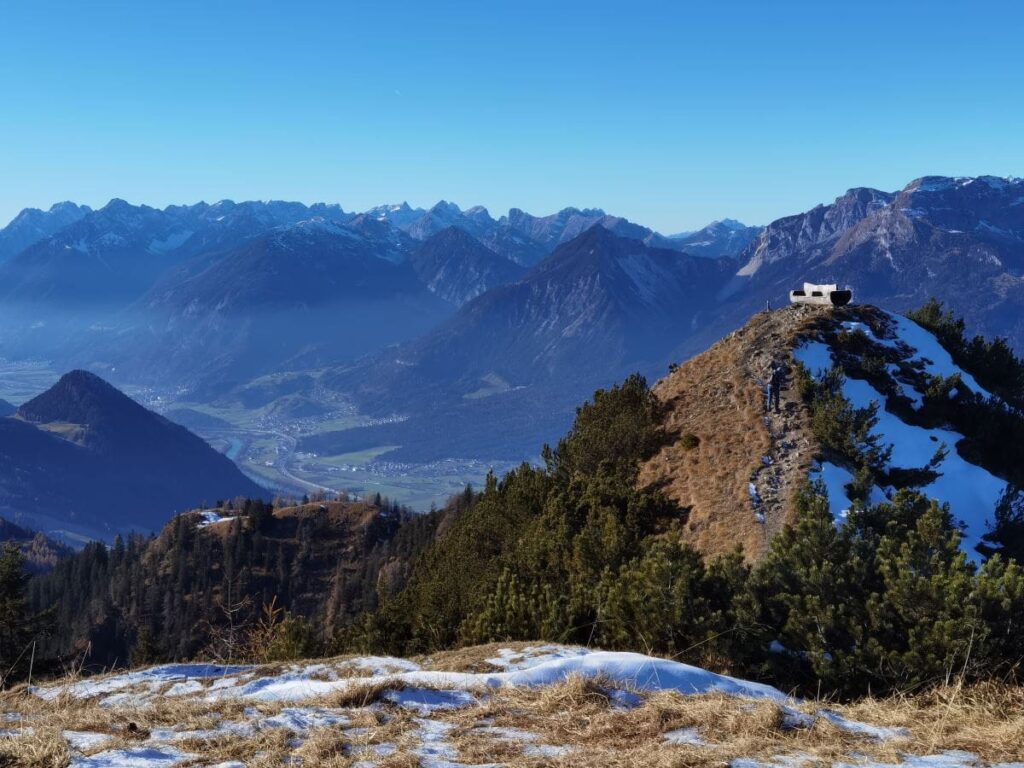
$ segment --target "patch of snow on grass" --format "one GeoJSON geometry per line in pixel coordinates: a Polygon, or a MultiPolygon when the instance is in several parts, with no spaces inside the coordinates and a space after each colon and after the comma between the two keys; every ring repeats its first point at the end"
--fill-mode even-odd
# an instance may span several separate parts
{"type": "Polygon", "coordinates": [[[168,696],[178,696],[200,692],[205,688],[199,680],[189,680],[184,682],[176,683],[169,688],[163,695],[168,696]]]}
{"type": "Polygon", "coordinates": [[[696,728],[690,727],[686,727],[673,730],[664,734],[664,739],[667,743],[696,746],[703,746],[704,742],[700,737],[696,728]]]}
{"type": "Polygon", "coordinates": [[[229,666],[210,664],[170,664],[94,679],[87,679],[73,684],[33,688],[31,692],[45,700],[53,700],[66,692],[77,698],[91,698],[137,686],[148,686],[149,690],[161,687],[164,683],[223,677],[250,671],[252,666],[229,666]]]}
{"type": "Polygon", "coordinates": [[[527,669],[555,659],[586,655],[589,651],[585,648],[553,645],[527,647],[519,651],[505,648],[499,650],[496,657],[486,659],[487,663],[507,671],[511,671],[527,669]]]}
{"type": "Polygon", "coordinates": [[[62,734],[64,738],[72,749],[78,751],[84,751],[96,748],[107,742],[113,737],[109,734],[84,731],[65,730],[62,734]]]}
{"type": "MultiPolygon", "coordinates": [[[[964,437],[958,433],[943,429],[930,429],[909,425],[893,414],[881,408],[877,411],[878,423],[873,431],[881,436],[884,443],[892,445],[891,466],[905,468],[920,468],[928,464],[941,444],[946,444],[949,453],[936,470],[940,474],[936,480],[920,489],[927,496],[950,504],[952,515],[967,525],[963,532],[962,547],[971,558],[978,558],[975,547],[986,532],[997,505],[1006,488],[1006,482],[996,477],[983,468],[965,461],[957,452],[955,446],[964,437]]],[[[843,394],[857,408],[867,407],[871,402],[884,403],[884,398],[865,380],[846,379],[843,386],[843,394]]]]}
{"type": "Polygon", "coordinates": [[[314,728],[321,728],[339,725],[345,726],[350,724],[350,718],[336,710],[314,707],[295,707],[293,708],[286,708],[276,715],[266,718],[260,722],[260,728],[285,728],[296,733],[304,733],[314,728]]]}
{"type": "Polygon", "coordinates": [[[801,753],[789,755],[775,755],[768,761],[764,762],[747,758],[741,758],[733,759],[729,764],[730,768],[797,768],[809,764],[820,764],[819,760],[813,756],[801,753]]]}
{"type": "Polygon", "coordinates": [[[403,708],[416,711],[424,715],[440,710],[448,710],[471,706],[476,703],[476,698],[466,691],[456,690],[435,690],[428,688],[409,687],[398,690],[389,691],[384,694],[383,698],[403,708]]]}
{"type": "Polygon", "coordinates": [[[422,689],[431,694],[443,694],[440,698],[444,703],[465,706],[473,702],[469,691],[505,685],[530,687],[558,683],[573,675],[591,678],[602,677],[625,689],[646,691],[675,690],[684,694],[715,692],[758,698],[786,699],[781,692],[772,687],[712,673],[697,667],[634,653],[586,652],[581,655],[574,652],[570,655],[548,660],[530,668],[498,673],[461,673],[424,671],[366,678],[350,678],[331,681],[296,679],[288,674],[257,679],[240,687],[210,692],[207,699],[234,698],[267,701],[296,701],[314,698],[351,687],[370,684],[392,685],[396,691],[385,695],[398,703],[406,699],[414,705],[420,693],[408,693],[409,689],[422,689]]]}
{"type": "Polygon", "coordinates": [[[415,735],[420,740],[420,746],[412,750],[416,756],[423,758],[424,762],[440,758],[447,759],[456,757],[457,753],[455,747],[447,741],[447,736],[454,726],[449,723],[422,718],[416,718],[417,729],[415,735]]]}
{"type": "Polygon", "coordinates": [[[797,361],[804,365],[810,374],[816,376],[831,369],[833,365],[831,351],[828,345],[820,341],[813,340],[804,342],[794,349],[793,354],[797,361]]]}
{"type": "Polygon", "coordinates": [[[620,652],[592,652],[584,656],[554,660],[535,667],[501,676],[510,685],[534,686],[555,684],[575,675],[587,678],[601,677],[628,689],[647,691],[675,690],[683,694],[717,693],[785,701],[786,696],[773,687],[714,673],[689,665],[634,653],[620,652]]]}
{"type": "Polygon", "coordinates": [[[210,687],[211,690],[215,690],[237,686],[241,680],[251,678],[251,674],[247,675],[227,677],[218,679],[213,682],[210,687]]]}
{"type": "Polygon", "coordinates": [[[197,759],[197,755],[182,752],[170,747],[138,747],[134,748],[105,751],[88,757],[73,757],[68,768],[161,768],[197,759]]]}
{"type": "Polygon", "coordinates": [[[823,709],[818,712],[819,716],[841,729],[855,734],[862,735],[881,741],[885,741],[909,738],[910,734],[907,729],[900,727],[894,727],[876,726],[856,721],[849,720],[830,710],[823,709]]]}
{"type": "Polygon", "coordinates": [[[421,670],[420,665],[410,660],[394,657],[366,656],[345,660],[337,666],[343,669],[356,669],[368,671],[375,675],[384,675],[399,672],[411,672],[421,670]]]}
{"type": "MultiPolygon", "coordinates": [[[[972,753],[954,750],[931,755],[920,756],[904,755],[899,763],[882,763],[873,761],[852,763],[837,763],[834,768],[979,768],[984,764],[972,753]]],[[[1020,763],[994,765],[990,768],[1011,768],[1020,763]]]]}
{"type": "Polygon", "coordinates": [[[518,728],[508,727],[483,726],[474,728],[475,732],[489,736],[502,741],[516,741],[531,742],[539,740],[539,735],[535,733],[518,728]]]}
{"type": "Polygon", "coordinates": [[[615,689],[605,691],[609,698],[614,709],[623,711],[637,708],[643,704],[643,699],[635,694],[628,691],[615,689]]]}

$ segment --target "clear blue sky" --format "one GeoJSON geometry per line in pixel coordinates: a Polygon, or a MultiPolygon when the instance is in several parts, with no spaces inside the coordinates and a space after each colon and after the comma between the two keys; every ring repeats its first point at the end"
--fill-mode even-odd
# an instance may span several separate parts
{"type": "Polygon", "coordinates": [[[670,2],[403,2],[60,2],[10,2],[0,4],[0,222],[27,206],[43,207],[64,198],[99,206],[113,196],[160,206],[220,198],[326,200],[357,210],[382,202],[485,204],[496,216],[512,205],[545,214],[566,205],[597,206],[669,233],[727,216],[758,224],[805,209],[859,185],[893,189],[924,173],[1024,175],[1024,9],[1019,2],[670,2]]]}

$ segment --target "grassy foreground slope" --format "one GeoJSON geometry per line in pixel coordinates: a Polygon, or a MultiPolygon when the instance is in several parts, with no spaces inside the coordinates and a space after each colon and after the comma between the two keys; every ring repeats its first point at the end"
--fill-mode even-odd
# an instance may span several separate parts
{"type": "Polygon", "coordinates": [[[979,768],[1009,764],[1024,757],[1024,694],[1021,689],[994,685],[965,689],[953,684],[918,696],[863,700],[847,707],[817,700],[796,701],[769,687],[723,677],[671,661],[633,654],[593,653],[579,647],[497,644],[409,659],[352,656],[260,666],[170,665],[81,680],[69,679],[0,694],[0,711],[7,722],[0,738],[0,765],[64,766],[276,766],[291,762],[334,768],[479,765],[534,766],[661,766],[895,765],[920,768],[979,768]]]}

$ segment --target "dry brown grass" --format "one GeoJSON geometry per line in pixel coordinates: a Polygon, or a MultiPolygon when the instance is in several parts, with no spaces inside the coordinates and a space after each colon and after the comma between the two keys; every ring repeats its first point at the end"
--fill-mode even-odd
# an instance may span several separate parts
{"type": "Polygon", "coordinates": [[[532,650],[538,650],[551,644],[543,642],[506,641],[459,648],[437,652],[429,655],[416,657],[412,659],[425,670],[476,673],[482,673],[500,671],[502,667],[491,664],[488,659],[499,658],[499,652],[505,650],[520,654],[525,654],[532,650]]]}
{"type": "MultiPolygon", "coordinates": [[[[645,695],[642,705],[628,710],[616,707],[604,680],[572,678],[556,685],[534,688],[500,688],[477,691],[477,704],[461,709],[437,711],[428,717],[450,727],[444,739],[455,751],[454,761],[465,763],[499,762],[514,768],[571,765],[575,768],[721,766],[738,757],[767,761],[778,755],[805,756],[809,765],[828,765],[860,759],[897,764],[903,755],[959,750],[975,753],[985,762],[1024,760],[1024,688],[993,684],[968,688],[949,686],[918,695],[862,700],[848,705],[808,702],[793,706],[810,715],[826,707],[851,720],[908,730],[906,739],[880,741],[843,730],[819,717],[811,728],[787,728],[781,706],[771,701],[741,699],[720,694],[685,696],[671,691],[645,695]],[[695,729],[705,744],[699,746],[667,744],[664,734],[682,728],[695,729]],[[512,728],[532,735],[527,742],[505,740],[487,728],[512,728]],[[562,755],[524,752],[524,747],[569,747],[571,751],[562,755]]],[[[401,685],[386,680],[360,684],[313,701],[287,704],[323,707],[345,714],[348,724],[314,729],[302,735],[280,728],[267,728],[249,736],[221,731],[211,738],[192,738],[175,742],[175,748],[198,756],[189,767],[236,760],[255,768],[281,765],[286,758],[302,758],[305,765],[347,768],[359,760],[371,759],[384,768],[406,768],[420,764],[416,751],[423,746],[417,713],[396,706],[383,695],[401,685]],[[392,749],[393,753],[377,754],[376,749],[392,749]]],[[[36,766],[64,768],[71,756],[61,732],[71,730],[110,734],[112,740],[91,752],[141,745],[155,728],[195,731],[216,730],[219,725],[249,721],[244,709],[254,707],[264,716],[278,714],[285,704],[159,696],[142,706],[109,708],[65,695],[47,702],[21,689],[0,693],[0,713],[18,712],[31,729],[0,740],[0,766],[36,766]]],[[[435,669],[457,671],[478,669],[501,648],[523,651],[529,643],[485,646],[435,655],[422,660],[435,669]]]]}
{"type": "Polygon", "coordinates": [[[790,386],[782,391],[787,442],[795,444],[784,452],[792,463],[779,471],[779,488],[765,504],[766,524],[756,522],[748,493],[752,473],[762,471],[762,457],[773,453],[773,438],[764,422],[764,382],[771,360],[787,364],[794,339],[811,328],[818,314],[813,308],[799,307],[758,314],[744,327],[677,368],[653,387],[654,394],[669,407],[665,427],[671,441],[641,468],[639,481],[642,485],[660,487],[688,513],[682,538],[706,554],[725,554],[740,544],[751,560],[765,551],[770,537],[787,523],[788,502],[805,477],[814,448],[807,419],[790,386]],[[682,438],[694,434],[700,441],[695,447],[682,438]]]}

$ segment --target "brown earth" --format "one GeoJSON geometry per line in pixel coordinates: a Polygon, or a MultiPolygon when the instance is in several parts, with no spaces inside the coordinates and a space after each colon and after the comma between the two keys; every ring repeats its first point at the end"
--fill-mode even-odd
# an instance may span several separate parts
{"type": "Polygon", "coordinates": [[[640,483],[663,488],[685,513],[684,540],[708,555],[723,554],[741,545],[748,559],[758,559],[766,550],[770,538],[792,520],[792,498],[805,479],[819,448],[811,433],[809,413],[793,387],[792,350],[799,339],[814,335],[817,323],[853,313],[823,307],[793,306],[757,314],[743,327],[680,366],[655,385],[654,394],[670,408],[665,423],[670,442],[641,468],[640,483]],[[781,392],[779,413],[767,410],[767,385],[773,361],[787,367],[787,376],[781,392]]]}

